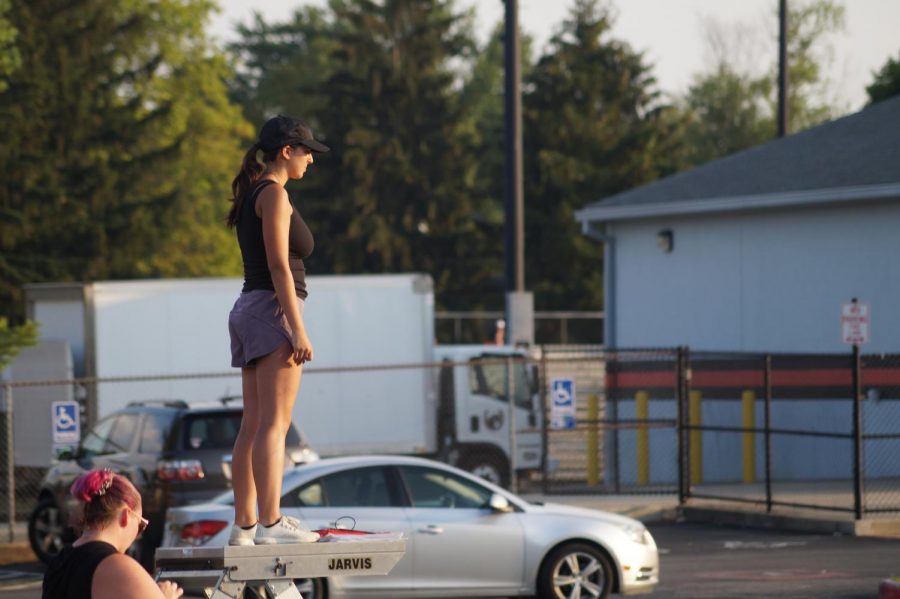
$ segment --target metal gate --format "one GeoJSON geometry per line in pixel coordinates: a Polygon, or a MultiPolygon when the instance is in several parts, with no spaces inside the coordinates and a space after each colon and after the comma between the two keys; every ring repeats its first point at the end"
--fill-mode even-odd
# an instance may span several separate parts
{"type": "Polygon", "coordinates": [[[608,351],[596,346],[557,346],[544,348],[543,355],[546,386],[551,390],[555,381],[571,381],[574,387],[574,421],[554,423],[554,397],[547,398],[546,466],[542,478],[542,490],[547,493],[676,493],[678,477],[676,416],[677,410],[677,350],[644,350],[608,351]]]}

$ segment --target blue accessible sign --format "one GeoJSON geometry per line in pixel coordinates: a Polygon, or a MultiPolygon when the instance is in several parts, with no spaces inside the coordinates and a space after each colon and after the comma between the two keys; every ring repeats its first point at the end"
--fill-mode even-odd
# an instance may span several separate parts
{"type": "Polygon", "coordinates": [[[54,445],[77,444],[80,442],[80,427],[79,406],[78,402],[72,401],[54,401],[52,404],[52,436],[54,445]]]}
{"type": "Polygon", "coordinates": [[[553,379],[551,386],[551,409],[550,420],[551,428],[556,429],[573,429],[576,425],[576,395],[575,384],[572,379],[553,379]]]}

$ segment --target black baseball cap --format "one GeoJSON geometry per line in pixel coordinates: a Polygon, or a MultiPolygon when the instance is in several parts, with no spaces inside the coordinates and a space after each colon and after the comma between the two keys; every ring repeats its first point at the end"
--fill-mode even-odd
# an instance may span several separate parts
{"type": "Polygon", "coordinates": [[[330,148],[315,139],[310,128],[301,121],[290,117],[279,115],[268,120],[262,127],[259,134],[258,145],[265,151],[272,151],[288,145],[302,145],[315,152],[328,152],[330,148]]]}

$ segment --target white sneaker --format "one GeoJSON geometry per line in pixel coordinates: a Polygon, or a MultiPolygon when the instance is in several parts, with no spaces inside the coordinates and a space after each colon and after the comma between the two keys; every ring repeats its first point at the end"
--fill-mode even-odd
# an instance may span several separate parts
{"type": "Polygon", "coordinates": [[[310,543],[319,541],[319,534],[308,530],[302,526],[298,519],[283,515],[278,523],[269,527],[261,525],[257,527],[255,538],[256,545],[273,544],[310,543]]]}
{"type": "Polygon", "coordinates": [[[233,524],[228,543],[231,546],[250,546],[254,545],[254,539],[259,526],[255,525],[249,529],[245,529],[233,524]]]}

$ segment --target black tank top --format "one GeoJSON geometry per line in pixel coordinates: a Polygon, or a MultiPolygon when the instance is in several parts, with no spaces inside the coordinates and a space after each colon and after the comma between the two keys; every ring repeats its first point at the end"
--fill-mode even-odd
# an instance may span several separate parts
{"type": "MultiPolygon", "coordinates": [[[[274,285],[266,257],[263,235],[262,219],[256,214],[255,203],[262,189],[275,182],[267,179],[260,181],[249,190],[242,204],[236,228],[238,241],[243,259],[244,277],[243,293],[254,290],[274,290],[274,285]]],[[[314,240],[311,232],[299,213],[292,205],[292,210],[288,241],[289,251],[289,267],[292,273],[297,296],[306,300],[305,266],[302,260],[312,253],[314,246],[314,240]]]]}
{"type": "Polygon", "coordinates": [[[76,547],[66,546],[49,564],[43,579],[42,599],[91,599],[91,591],[93,575],[99,564],[110,555],[117,553],[115,547],[103,541],[92,541],[76,547]]]}

